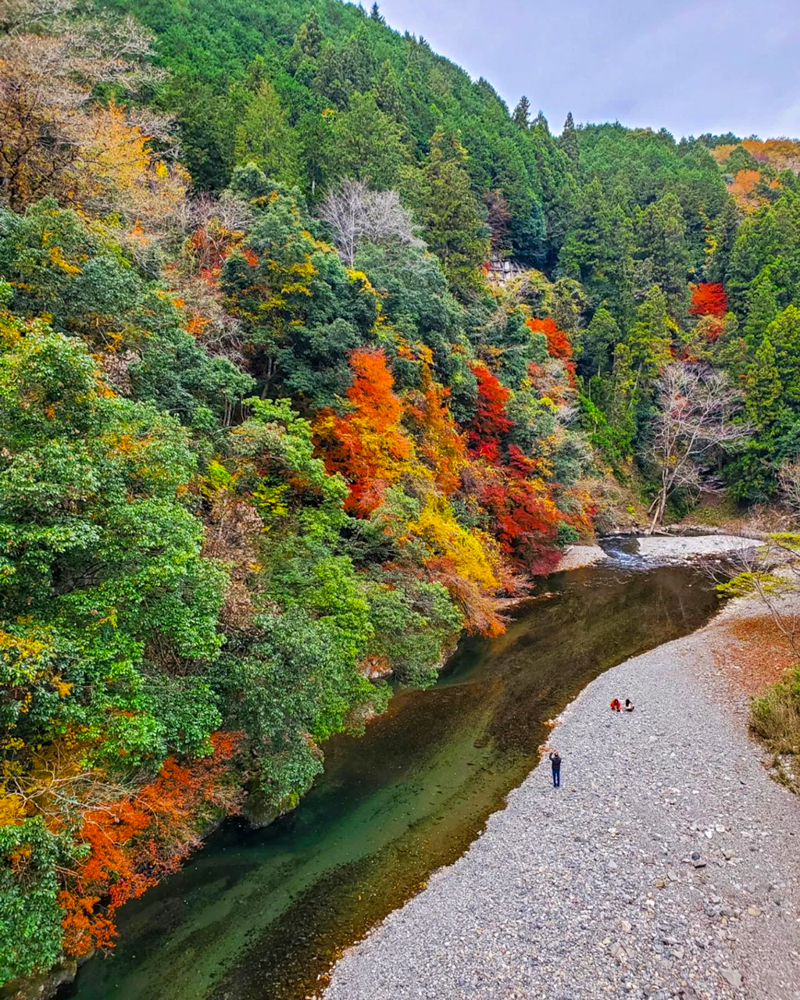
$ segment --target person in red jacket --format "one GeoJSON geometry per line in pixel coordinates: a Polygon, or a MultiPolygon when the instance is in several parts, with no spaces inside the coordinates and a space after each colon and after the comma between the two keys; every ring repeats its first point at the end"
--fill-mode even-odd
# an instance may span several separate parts
{"type": "Polygon", "coordinates": [[[611,701],[610,706],[613,711],[620,712],[621,710],[621,704],[619,698],[615,698],[611,701]]]}

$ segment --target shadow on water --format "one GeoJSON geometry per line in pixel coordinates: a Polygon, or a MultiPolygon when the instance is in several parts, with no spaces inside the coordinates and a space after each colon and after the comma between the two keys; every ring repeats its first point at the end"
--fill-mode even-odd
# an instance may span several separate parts
{"type": "Polygon", "coordinates": [[[537,746],[546,739],[546,720],[559,712],[592,678],[621,661],[704,625],[719,605],[711,581],[699,570],[686,567],[639,568],[614,562],[548,578],[541,586],[541,596],[519,607],[505,635],[495,640],[466,639],[438,684],[427,692],[400,691],[385,715],[371,723],[364,738],[338,737],[326,744],[326,771],[296,811],[264,830],[253,832],[237,821],[225,824],[183,870],[119,912],[119,943],[109,959],[92,959],[81,969],[76,983],[59,992],[61,1000],[299,1000],[318,990],[335,957],[379,920],[419,890],[432,870],[458,859],[489,817],[537,762],[537,746]]]}

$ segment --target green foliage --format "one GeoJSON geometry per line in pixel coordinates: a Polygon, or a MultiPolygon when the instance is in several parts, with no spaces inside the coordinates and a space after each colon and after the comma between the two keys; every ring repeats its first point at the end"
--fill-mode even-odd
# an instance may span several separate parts
{"type": "Polygon", "coordinates": [[[477,201],[471,193],[469,176],[466,170],[467,152],[456,135],[438,132],[433,136],[431,151],[426,167],[412,196],[417,215],[424,228],[425,238],[430,248],[438,257],[454,292],[464,298],[481,287],[477,268],[488,259],[490,248],[488,232],[477,201]]]}
{"type": "Polygon", "coordinates": [[[292,196],[268,185],[263,175],[253,166],[247,175],[243,170],[234,181],[251,195],[260,215],[242,247],[224,259],[220,283],[228,310],[242,322],[245,343],[251,356],[251,366],[260,386],[269,390],[277,380],[287,391],[310,400],[315,406],[330,405],[346,390],[350,377],[346,354],[369,339],[377,316],[377,300],[365,281],[356,273],[347,271],[333,248],[317,240],[309,230],[311,223],[292,196]]]}
{"type": "Polygon", "coordinates": [[[67,860],[64,843],[46,829],[41,819],[37,817],[18,824],[0,826],[0,983],[37,971],[44,971],[57,962],[61,954],[62,932],[61,923],[62,911],[57,902],[59,883],[55,873],[56,863],[67,860]]]}
{"type": "MultiPolygon", "coordinates": [[[[39,725],[51,726],[57,718],[103,728],[119,711],[141,718],[145,743],[139,755],[125,735],[125,753],[135,765],[143,756],[157,762],[183,739],[156,717],[158,709],[141,701],[144,682],[142,662],[146,647],[155,664],[215,658],[221,641],[216,630],[223,576],[217,566],[200,559],[201,529],[178,495],[196,466],[185,436],[174,420],[150,407],[118,398],[104,388],[83,345],[34,323],[0,355],[0,429],[5,445],[0,464],[0,537],[2,544],[0,611],[12,640],[35,653],[38,665],[4,709],[7,723],[33,739],[43,738],[39,725]],[[53,688],[65,683],[77,698],[53,702],[53,688]],[[158,751],[152,741],[153,727],[161,732],[158,751]]],[[[115,740],[112,725],[103,753],[112,754],[124,744],[115,740]]],[[[202,741],[214,726],[211,716],[202,741]]]]}
{"type": "MultiPolygon", "coordinates": [[[[593,445],[618,475],[652,490],[652,470],[633,466],[653,437],[659,379],[666,365],[684,362],[725,370],[745,394],[742,419],[750,435],[730,453],[715,452],[699,475],[725,476],[732,499],[766,501],[775,494],[780,468],[800,455],[800,194],[795,176],[761,167],[760,206],[744,216],[725,188],[729,171],[751,164],[742,145],[719,168],[710,151],[731,136],[676,142],[668,132],[609,125],[576,127],[570,114],[558,139],[524,97],[512,114],[486,80],[474,80],[419,39],[391,31],[377,7],[307,0],[198,1],[103,0],[151,26],[167,77],[158,93],[137,96],[176,116],[186,177],[155,214],[90,212],[115,183],[152,194],[170,171],[120,157],[118,181],[93,162],[79,165],[99,193],[75,212],[47,197],[20,215],[0,208],[0,764],[0,976],[19,975],[58,961],[64,945],[58,891],[76,887],[67,840],[98,802],[117,806],[148,788],[170,797],[169,779],[220,767],[219,740],[237,757],[229,789],[246,782],[275,814],[294,805],[322,768],[322,743],[387,705],[389,672],[402,684],[429,685],[463,627],[493,635],[502,630],[496,597],[522,574],[549,570],[561,547],[591,532],[593,445]],[[346,176],[369,184],[373,209],[413,214],[413,222],[354,216],[350,269],[324,237],[340,231],[322,207],[346,176]],[[708,283],[724,283],[729,315],[688,313],[689,296],[708,283]],[[55,768],[72,788],[65,806],[41,809],[41,776],[55,768]],[[500,282],[498,260],[514,265],[500,282]]],[[[754,726],[777,734],[783,706],[797,701],[793,680],[754,708],[754,726]]],[[[196,818],[170,806],[166,868],[185,850],[196,818]]],[[[149,878],[160,847],[132,833],[131,873],[149,878]]],[[[780,594],[781,578],[745,574],[728,584],[729,593],[780,594]]],[[[111,901],[81,902],[97,917],[111,901]]]]}
{"type": "Polygon", "coordinates": [[[365,587],[365,595],[369,603],[369,613],[374,632],[369,649],[371,655],[392,666],[399,682],[416,686],[428,686],[434,683],[438,675],[436,669],[461,627],[461,616],[445,588],[440,583],[406,580],[396,576],[394,580],[378,581],[365,587]]]}

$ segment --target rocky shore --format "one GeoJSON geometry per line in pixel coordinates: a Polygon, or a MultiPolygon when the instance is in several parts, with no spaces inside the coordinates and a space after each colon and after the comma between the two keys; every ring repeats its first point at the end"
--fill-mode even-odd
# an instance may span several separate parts
{"type": "Polygon", "coordinates": [[[546,760],[509,797],[507,807],[491,817],[483,834],[456,864],[433,875],[427,889],[389,917],[338,963],[325,1000],[596,1000],[601,998],[798,1000],[800,996],[800,800],[770,777],[763,750],[747,736],[747,697],[730,682],[730,673],[751,654],[741,644],[749,621],[763,614],[754,604],[731,604],[705,629],[622,664],[591,683],[564,712],[551,738],[563,756],[562,788],[553,789],[546,760]],[[612,697],[631,697],[637,708],[632,714],[612,714],[608,706],[612,697]]]}

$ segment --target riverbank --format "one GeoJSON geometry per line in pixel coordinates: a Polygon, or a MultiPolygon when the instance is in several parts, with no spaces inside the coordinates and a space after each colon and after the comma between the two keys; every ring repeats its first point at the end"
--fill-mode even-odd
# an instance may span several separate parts
{"type": "MultiPolygon", "coordinates": [[[[636,555],[652,565],[682,563],[712,558],[734,557],[754,548],[760,543],[751,536],[732,535],[720,532],[708,535],[675,535],[629,536],[630,548],[629,554],[636,555]]],[[[557,572],[571,571],[596,565],[608,559],[610,554],[598,544],[581,544],[568,547],[556,568],[557,572]]]]}
{"type": "Polygon", "coordinates": [[[621,664],[592,682],[562,715],[551,740],[564,757],[562,789],[554,791],[544,762],[508,798],[508,806],[490,818],[484,833],[458,862],[432,876],[427,889],[391,916],[337,965],[325,1000],[501,1000],[592,1000],[606,997],[783,1000],[800,997],[800,964],[797,914],[800,903],[800,800],[769,777],[763,750],[747,736],[747,683],[741,685],[763,615],[756,604],[731,604],[704,629],[621,664]],[[638,707],[632,715],[611,715],[607,705],[613,696],[631,697],[638,707]]]}

